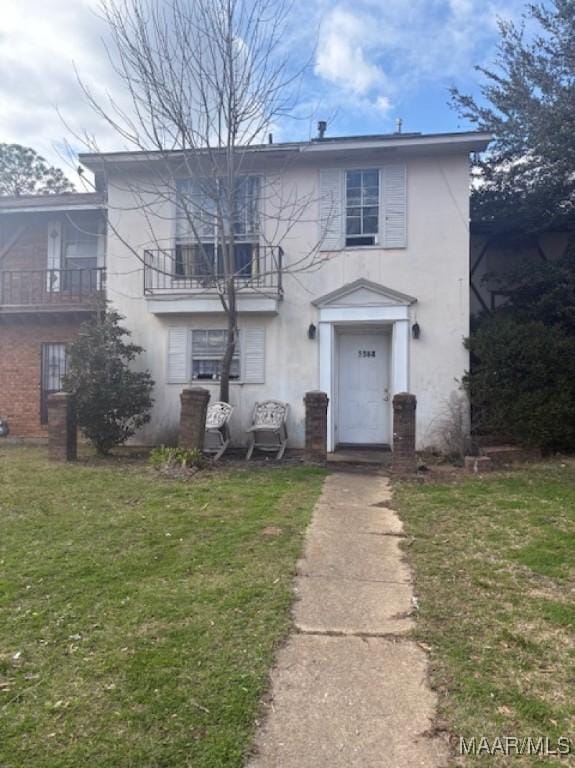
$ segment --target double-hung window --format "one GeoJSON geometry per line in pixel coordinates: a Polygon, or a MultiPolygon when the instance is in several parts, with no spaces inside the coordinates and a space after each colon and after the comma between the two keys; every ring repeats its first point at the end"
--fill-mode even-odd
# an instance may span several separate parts
{"type": "MultiPolygon", "coordinates": [[[[220,378],[221,372],[221,362],[225,352],[227,337],[227,330],[193,330],[191,343],[192,349],[192,378],[196,380],[216,380],[220,378]]],[[[239,340],[236,341],[230,372],[230,379],[235,380],[240,379],[240,357],[239,340]]]]}
{"type": "Polygon", "coordinates": [[[345,240],[346,246],[356,246],[377,245],[379,236],[379,192],[380,186],[378,169],[367,169],[365,170],[351,170],[346,172],[346,204],[345,227],[345,240]]]}
{"type": "Polygon", "coordinates": [[[237,278],[250,278],[258,267],[259,219],[258,213],[260,181],[258,176],[243,176],[237,180],[233,196],[228,194],[220,180],[182,180],[178,182],[178,223],[174,269],[175,276],[206,279],[210,277],[216,278],[225,274],[224,263],[225,248],[232,238],[232,233],[224,231],[231,224],[233,229],[234,248],[232,270],[237,278]]]}

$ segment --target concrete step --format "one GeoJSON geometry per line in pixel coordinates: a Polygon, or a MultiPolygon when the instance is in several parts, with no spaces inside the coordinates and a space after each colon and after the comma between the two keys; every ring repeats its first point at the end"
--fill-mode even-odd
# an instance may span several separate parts
{"type": "Polygon", "coordinates": [[[535,461],[541,459],[541,452],[536,449],[529,449],[507,444],[509,445],[497,445],[483,446],[480,450],[481,455],[489,458],[493,466],[504,466],[519,462],[535,461]]]}

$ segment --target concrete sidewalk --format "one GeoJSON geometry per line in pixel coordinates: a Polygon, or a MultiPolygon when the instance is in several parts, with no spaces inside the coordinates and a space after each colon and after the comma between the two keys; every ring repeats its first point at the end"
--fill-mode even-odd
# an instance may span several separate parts
{"type": "Polygon", "coordinates": [[[430,735],[436,701],[426,681],[426,655],[417,644],[404,635],[413,627],[411,578],[400,549],[402,526],[397,514],[389,508],[391,496],[389,480],[381,475],[341,471],[328,477],[306,536],[304,556],[298,565],[294,614],[295,630],[278,654],[272,675],[270,700],[255,739],[254,754],[248,763],[249,768],[440,768],[447,761],[447,746],[443,739],[430,735]]]}

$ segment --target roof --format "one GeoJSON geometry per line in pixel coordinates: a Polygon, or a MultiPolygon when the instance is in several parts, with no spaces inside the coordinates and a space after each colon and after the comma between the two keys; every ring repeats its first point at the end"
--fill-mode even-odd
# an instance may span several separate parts
{"type": "MultiPolygon", "coordinates": [[[[339,288],[313,300],[312,302],[315,306],[322,307],[338,302],[345,302],[346,298],[352,297],[354,293],[361,291],[366,291],[380,298],[379,303],[383,303],[403,305],[410,305],[417,302],[417,298],[397,291],[380,284],[360,277],[359,279],[344,285],[339,288]]],[[[366,301],[365,296],[362,296],[362,302],[366,301]]]]}
{"type": "Polygon", "coordinates": [[[99,193],[71,193],[27,195],[0,197],[0,214],[19,212],[34,212],[80,210],[94,210],[106,208],[106,196],[99,193]]]}
{"type": "Polygon", "coordinates": [[[532,237],[540,234],[553,233],[569,233],[575,231],[575,223],[566,218],[562,220],[558,220],[547,225],[538,227],[534,229],[529,229],[521,225],[507,219],[502,219],[487,221],[474,219],[472,218],[470,222],[470,233],[477,236],[482,235],[514,239],[512,238],[532,237]]]}
{"type": "MultiPolygon", "coordinates": [[[[286,153],[295,154],[338,153],[344,151],[389,149],[425,152],[442,151],[477,152],[485,150],[492,137],[490,133],[475,131],[466,132],[434,133],[400,133],[316,138],[303,142],[289,142],[252,145],[237,148],[241,151],[256,155],[275,155],[281,156],[286,153]]],[[[189,153],[183,150],[149,151],[130,151],[103,153],[84,153],[79,156],[81,163],[92,170],[99,170],[108,165],[116,166],[160,160],[171,159],[175,161],[189,153]]],[[[215,150],[211,148],[194,150],[199,155],[215,150]]]]}

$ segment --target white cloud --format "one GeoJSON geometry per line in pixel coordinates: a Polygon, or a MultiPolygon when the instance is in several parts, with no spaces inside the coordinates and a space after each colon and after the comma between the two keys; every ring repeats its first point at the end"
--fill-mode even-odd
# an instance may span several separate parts
{"type": "Polygon", "coordinates": [[[386,84],[386,77],[382,68],[368,59],[369,53],[374,44],[367,20],[337,6],[325,19],[321,29],[315,69],[316,74],[328,81],[347,90],[363,95],[377,88],[383,88],[386,84]]]}
{"type": "Polygon", "coordinates": [[[473,0],[449,0],[449,7],[453,15],[459,17],[467,17],[474,13],[475,9],[473,0]]]}
{"type": "MultiPolygon", "coordinates": [[[[87,103],[78,83],[75,68],[88,83],[96,83],[100,93],[108,91],[122,98],[116,78],[108,62],[102,40],[106,32],[105,26],[97,14],[98,0],[2,0],[2,10],[0,14],[0,142],[13,142],[32,146],[52,163],[63,167],[67,161],[62,157],[65,138],[80,150],[84,149],[73,137],[61,118],[77,133],[86,131],[97,136],[102,146],[110,149],[118,145],[118,139],[103,120],[98,119],[87,103]]],[[[67,171],[72,177],[75,163],[71,158],[67,171]]]]}
{"type": "Polygon", "coordinates": [[[397,102],[427,81],[446,84],[469,79],[475,64],[492,60],[498,16],[513,18],[524,7],[524,0],[342,0],[334,9],[322,4],[325,13],[317,49],[315,73],[328,84],[363,97],[369,96],[372,106],[385,112],[390,110],[392,101],[397,102]]]}
{"type": "MultiPolygon", "coordinates": [[[[291,26],[287,31],[284,47],[302,61],[314,46],[314,31],[320,26],[314,70],[316,77],[307,77],[301,90],[300,125],[310,123],[313,134],[315,119],[308,118],[319,104],[324,118],[336,115],[352,130],[360,131],[367,116],[390,128],[393,114],[427,83],[469,82],[473,64],[492,60],[496,16],[517,17],[526,0],[295,0],[291,26]]],[[[89,108],[75,78],[74,63],[87,83],[95,86],[100,97],[110,92],[115,101],[125,107],[126,96],[108,62],[101,38],[106,35],[106,27],[96,13],[100,0],[0,0],[0,142],[18,142],[34,147],[56,165],[64,164],[58,152],[65,138],[76,143],[57,113],[57,107],[75,131],[85,130],[96,137],[102,149],[124,149],[124,143],[115,132],[89,108]]]]}
{"type": "Polygon", "coordinates": [[[386,115],[389,113],[392,108],[392,104],[390,100],[387,96],[381,95],[376,99],[376,103],[377,109],[381,112],[386,115]]]}

